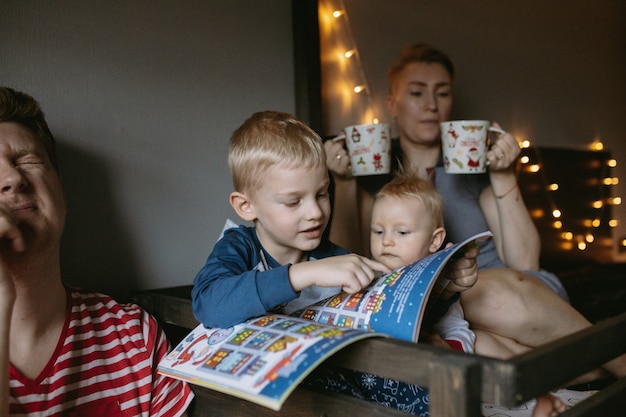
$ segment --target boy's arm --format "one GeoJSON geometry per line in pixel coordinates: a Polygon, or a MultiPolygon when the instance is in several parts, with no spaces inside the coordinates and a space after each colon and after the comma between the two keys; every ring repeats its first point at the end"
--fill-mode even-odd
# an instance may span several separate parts
{"type": "Polygon", "coordinates": [[[256,271],[257,249],[251,245],[247,245],[240,239],[234,238],[228,234],[216,244],[205,265],[195,278],[192,293],[192,304],[195,317],[206,327],[227,327],[264,314],[269,311],[296,298],[297,294],[292,288],[289,281],[288,272],[289,266],[282,266],[266,271],[256,271]]]}

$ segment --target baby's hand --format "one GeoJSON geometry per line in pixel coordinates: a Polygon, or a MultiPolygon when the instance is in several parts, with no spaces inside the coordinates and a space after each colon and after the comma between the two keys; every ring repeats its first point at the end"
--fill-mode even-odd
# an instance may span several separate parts
{"type": "Polygon", "coordinates": [[[322,287],[341,287],[345,292],[352,293],[359,291],[368,286],[377,275],[377,272],[387,273],[391,271],[381,263],[369,259],[355,254],[336,256],[313,261],[299,263],[291,266],[289,270],[289,278],[294,291],[298,292],[307,287],[315,285],[322,287]]]}
{"type": "Polygon", "coordinates": [[[476,245],[467,249],[463,256],[455,260],[446,270],[447,276],[450,281],[449,285],[446,288],[446,292],[455,293],[465,291],[474,286],[478,278],[478,269],[476,259],[479,253],[479,249],[476,245]]]}

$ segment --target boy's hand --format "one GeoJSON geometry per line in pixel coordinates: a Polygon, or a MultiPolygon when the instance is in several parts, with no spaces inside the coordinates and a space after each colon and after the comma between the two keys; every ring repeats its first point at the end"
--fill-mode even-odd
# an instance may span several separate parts
{"type": "Polygon", "coordinates": [[[354,293],[359,291],[368,286],[377,275],[377,272],[387,273],[391,271],[381,263],[369,259],[355,254],[347,254],[349,255],[336,256],[313,261],[298,263],[291,266],[289,270],[289,278],[294,291],[298,292],[306,288],[314,285],[322,287],[342,287],[343,291],[350,293],[354,293]]]}
{"type": "Polygon", "coordinates": [[[479,249],[476,245],[467,249],[463,256],[453,261],[447,269],[447,276],[450,282],[446,289],[446,292],[455,293],[465,291],[474,286],[478,277],[478,269],[476,259],[479,253],[479,249]]]}

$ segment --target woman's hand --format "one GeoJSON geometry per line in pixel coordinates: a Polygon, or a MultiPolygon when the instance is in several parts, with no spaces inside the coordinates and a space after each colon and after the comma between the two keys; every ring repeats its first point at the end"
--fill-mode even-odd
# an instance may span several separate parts
{"type": "MultiPolygon", "coordinates": [[[[489,150],[486,155],[489,162],[489,172],[505,171],[514,169],[518,157],[521,151],[518,143],[514,136],[507,132],[498,134],[497,140],[491,145],[489,150]]],[[[493,127],[501,129],[500,128],[499,124],[494,122],[493,127]]]]}
{"type": "Polygon", "coordinates": [[[345,146],[345,140],[335,140],[331,139],[326,141],[324,144],[327,160],[327,165],[333,176],[337,180],[347,180],[352,178],[350,159],[345,146]]]}

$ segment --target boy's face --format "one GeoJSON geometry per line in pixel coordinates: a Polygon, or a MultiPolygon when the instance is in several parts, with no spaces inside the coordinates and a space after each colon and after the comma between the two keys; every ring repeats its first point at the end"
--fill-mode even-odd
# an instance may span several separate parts
{"type": "Polygon", "coordinates": [[[263,246],[280,264],[302,262],[302,252],[310,251],[318,247],[328,222],[331,209],[328,190],[329,179],[326,167],[308,168],[286,168],[278,166],[272,166],[266,172],[262,186],[250,198],[251,207],[254,211],[257,234],[263,246]]]}
{"type": "Polygon", "coordinates": [[[414,198],[402,198],[386,196],[377,199],[372,210],[370,247],[373,258],[392,269],[396,269],[410,264],[438,250],[441,242],[434,240],[436,229],[431,215],[426,210],[422,202],[414,198]]]}

